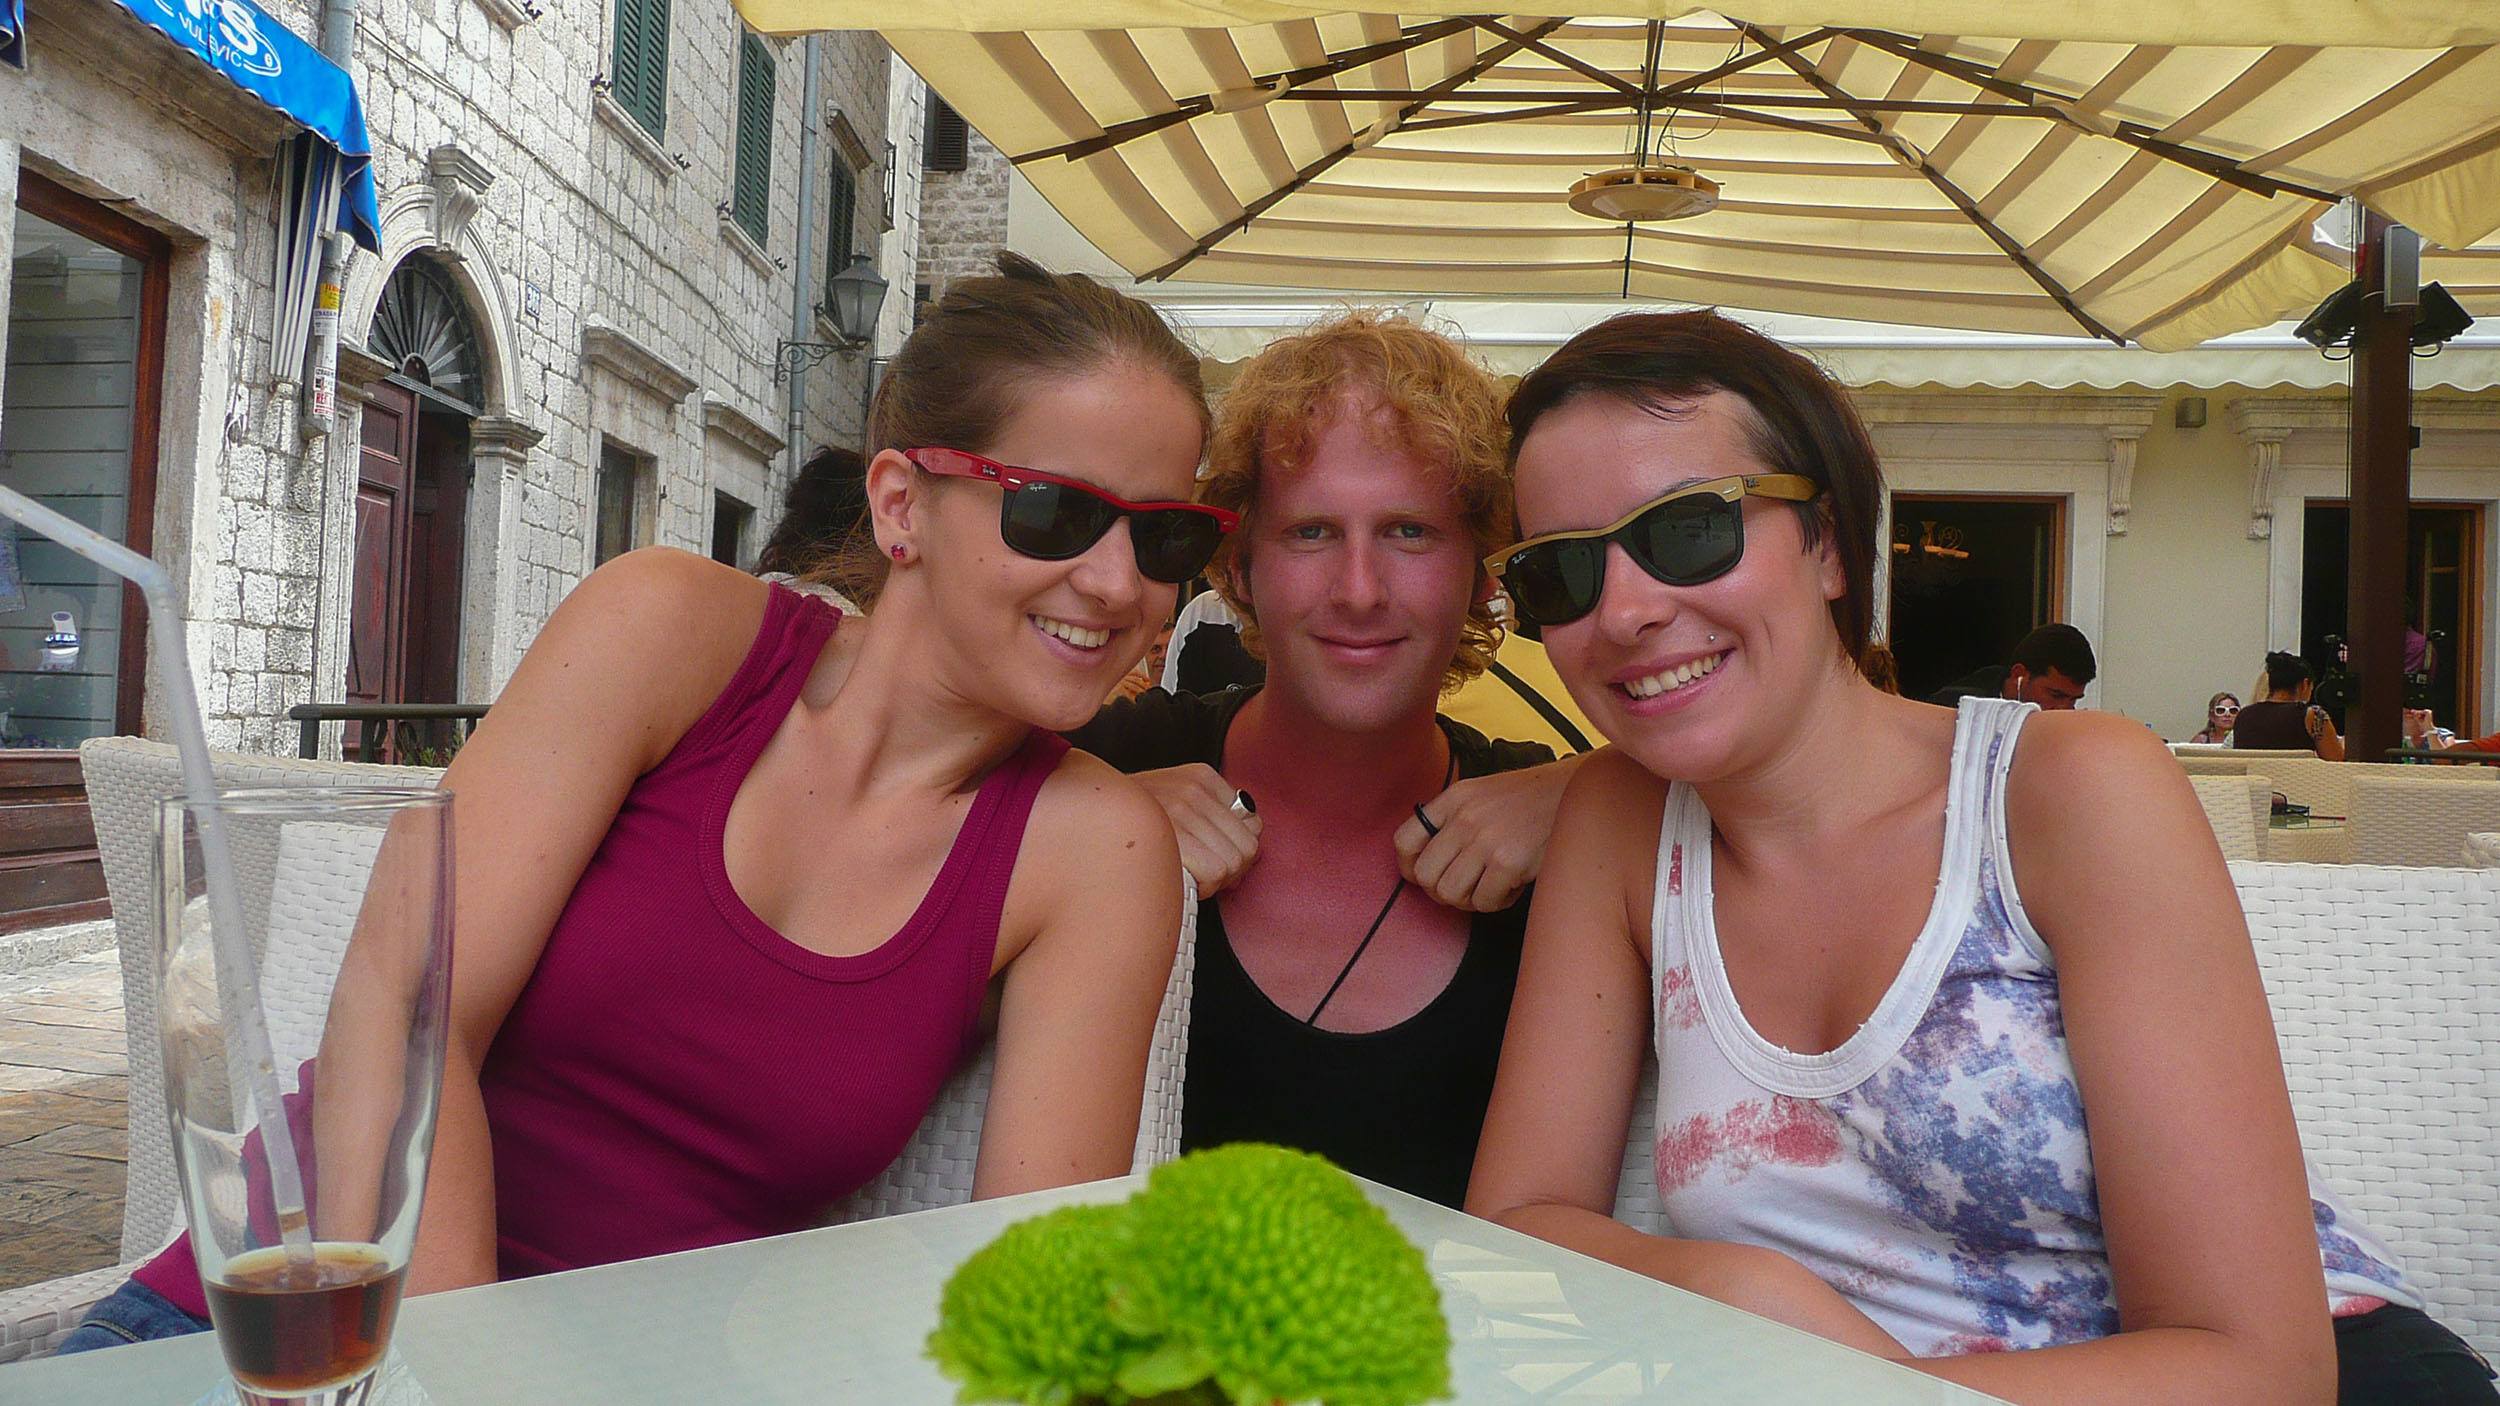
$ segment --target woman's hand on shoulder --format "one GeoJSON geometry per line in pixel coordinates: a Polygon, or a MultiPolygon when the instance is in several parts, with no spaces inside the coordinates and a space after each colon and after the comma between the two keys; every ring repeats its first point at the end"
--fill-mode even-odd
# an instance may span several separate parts
{"type": "Polygon", "coordinates": [[[1161,999],[1170,979],[1182,911],[1181,858],[1164,810],[1141,787],[1089,754],[1071,750],[1046,782],[1031,814],[1000,929],[1005,979],[996,1062],[975,1178],[975,1196],[996,1196],[1124,1174],[1132,1164],[1148,1055],[1161,999]]]}

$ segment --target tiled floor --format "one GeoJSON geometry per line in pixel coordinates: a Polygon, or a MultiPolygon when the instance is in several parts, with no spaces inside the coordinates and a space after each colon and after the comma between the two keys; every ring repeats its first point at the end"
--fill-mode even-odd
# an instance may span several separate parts
{"type": "Polygon", "coordinates": [[[127,1075],[118,957],[108,950],[0,979],[0,1290],[115,1263],[119,1257],[124,1173],[127,1075]]]}

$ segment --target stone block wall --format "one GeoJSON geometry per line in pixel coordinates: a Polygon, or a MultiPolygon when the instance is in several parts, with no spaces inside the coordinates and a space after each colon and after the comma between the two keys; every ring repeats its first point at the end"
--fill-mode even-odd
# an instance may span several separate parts
{"type": "MultiPolygon", "coordinates": [[[[824,164],[839,157],[830,139],[818,143],[813,228],[797,230],[802,137],[804,84],[805,40],[778,40],[770,211],[760,243],[729,225],[741,24],[728,0],[678,0],[673,6],[666,119],[655,138],[601,91],[613,48],[614,0],[539,5],[535,18],[513,0],[412,0],[362,7],[352,64],[370,128],[386,249],[354,257],[346,283],[341,339],[363,344],[388,273],[407,257],[438,261],[461,290],[487,364],[469,508],[461,696],[490,701],[548,615],[591,566],[599,450],[610,437],[649,458],[648,541],[708,552],[716,487],[754,500],[748,554],[769,528],[797,448],[855,438],[869,356],[830,357],[807,375],[805,421],[793,432],[789,388],[772,374],[776,344],[830,332],[812,313],[796,318],[802,273],[809,307],[825,298],[824,164]]],[[[292,750],[291,704],[344,697],[360,406],[349,392],[328,440],[303,438],[293,380],[270,366],[271,153],[287,128],[234,102],[213,77],[103,0],[56,0],[34,16],[31,72],[0,70],[0,176],[23,163],[166,232],[174,244],[156,546],[184,581],[194,665],[214,744],[264,752],[292,750]]],[[[887,350],[908,326],[915,220],[884,229],[888,121],[901,110],[917,147],[913,80],[873,34],[830,34],[818,41],[824,103],[843,112],[867,149],[855,242],[888,260],[887,350]]],[[[273,0],[269,12],[310,39],[318,23],[311,0],[273,0]]],[[[897,212],[918,193],[916,179],[897,191],[897,212]]]]}
{"type": "Polygon", "coordinates": [[[1005,156],[976,130],[969,134],[967,167],[961,172],[926,172],[924,177],[921,214],[922,232],[918,263],[918,281],[936,299],[954,279],[994,271],[996,255],[1007,241],[1010,164],[1005,156]]]}

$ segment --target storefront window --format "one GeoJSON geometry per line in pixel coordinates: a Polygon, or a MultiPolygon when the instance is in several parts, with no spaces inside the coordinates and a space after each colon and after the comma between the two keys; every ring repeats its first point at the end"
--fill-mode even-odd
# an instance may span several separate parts
{"type": "MultiPolygon", "coordinates": [[[[0,481],[105,535],[144,549],[153,485],[152,447],[138,443],[149,397],[142,369],[156,327],[148,260],[47,216],[23,198],[15,214],[4,383],[0,383],[0,481]]],[[[0,520],[0,748],[70,748],[86,738],[133,730],[144,643],[124,637],[139,626],[137,602],[119,580],[44,538],[0,520]]]]}

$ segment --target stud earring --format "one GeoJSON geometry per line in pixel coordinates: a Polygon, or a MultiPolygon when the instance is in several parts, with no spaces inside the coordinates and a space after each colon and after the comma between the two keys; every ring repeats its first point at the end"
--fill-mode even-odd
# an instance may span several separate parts
{"type": "Polygon", "coordinates": [[[905,560],[907,553],[906,547],[900,543],[895,543],[889,549],[893,560],[899,563],[905,560]]]}

